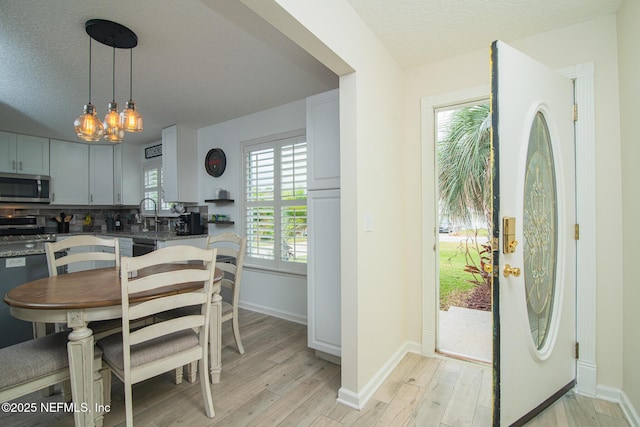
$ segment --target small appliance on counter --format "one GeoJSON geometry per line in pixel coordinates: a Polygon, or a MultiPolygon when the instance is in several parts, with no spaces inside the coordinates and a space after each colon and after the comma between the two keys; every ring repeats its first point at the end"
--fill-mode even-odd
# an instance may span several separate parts
{"type": "Polygon", "coordinates": [[[195,212],[191,213],[180,215],[178,220],[176,224],[176,235],[199,235],[203,233],[201,221],[201,216],[199,212],[195,212]]]}

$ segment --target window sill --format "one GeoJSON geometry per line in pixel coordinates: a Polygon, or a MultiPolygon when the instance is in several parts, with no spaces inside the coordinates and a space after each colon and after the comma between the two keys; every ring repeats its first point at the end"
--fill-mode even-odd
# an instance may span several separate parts
{"type": "Polygon", "coordinates": [[[293,270],[289,269],[285,269],[272,267],[256,264],[249,264],[245,262],[243,268],[244,269],[253,271],[257,272],[274,274],[278,275],[294,277],[300,278],[307,277],[306,271],[293,270]]]}

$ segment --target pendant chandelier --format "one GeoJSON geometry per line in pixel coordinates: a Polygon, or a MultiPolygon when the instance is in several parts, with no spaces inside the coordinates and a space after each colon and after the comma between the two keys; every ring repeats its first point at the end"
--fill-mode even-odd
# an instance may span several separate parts
{"type": "Polygon", "coordinates": [[[122,142],[125,132],[139,132],[143,130],[142,117],[135,109],[135,104],[132,99],[132,78],[133,72],[132,59],[133,61],[132,50],[137,44],[137,37],[135,33],[126,27],[111,21],[99,19],[90,19],[85,24],[85,29],[90,37],[89,60],[89,103],[84,106],[83,114],[74,122],[74,128],[79,139],[89,142],[99,141],[102,136],[108,142],[118,143],[122,142]],[[108,104],[108,110],[103,123],[97,118],[95,107],[91,103],[91,43],[92,39],[113,48],[112,73],[112,100],[108,104]],[[115,48],[130,49],[130,99],[125,103],[126,107],[119,115],[118,106],[115,100],[115,48]]]}

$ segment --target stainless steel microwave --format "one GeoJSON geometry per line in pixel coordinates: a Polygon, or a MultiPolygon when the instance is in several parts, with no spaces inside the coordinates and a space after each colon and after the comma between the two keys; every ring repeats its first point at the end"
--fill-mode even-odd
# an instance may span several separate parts
{"type": "Polygon", "coordinates": [[[0,173],[0,202],[23,203],[50,203],[50,176],[12,174],[0,173]]]}

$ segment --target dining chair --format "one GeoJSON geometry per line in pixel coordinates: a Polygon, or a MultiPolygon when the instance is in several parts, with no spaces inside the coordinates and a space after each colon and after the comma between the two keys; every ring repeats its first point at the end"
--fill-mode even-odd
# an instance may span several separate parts
{"type": "MultiPolygon", "coordinates": [[[[238,305],[244,258],[246,250],[246,237],[242,237],[236,233],[228,232],[217,235],[209,235],[206,242],[206,249],[216,248],[218,252],[216,267],[224,272],[224,277],[221,282],[221,294],[223,298],[222,305],[222,312],[221,323],[232,320],[232,329],[238,352],[242,355],[245,351],[241,339],[238,320],[238,305]]],[[[194,364],[187,367],[189,382],[194,382],[197,373],[194,369],[194,364]]],[[[175,381],[177,385],[182,381],[182,369],[176,369],[175,381]]],[[[170,316],[175,315],[174,311],[160,314],[160,316],[170,316]]],[[[188,308],[181,311],[189,311],[194,309],[188,308]]],[[[214,349],[212,348],[210,353],[213,357],[213,353],[214,349]]],[[[215,345],[211,342],[211,346],[215,345]]],[[[213,366],[213,358],[211,364],[213,366]]]]}
{"type": "MultiPolygon", "coordinates": [[[[102,238],[91,235],[75,235],[59,241],[46,243],[46,251],[49,273],[49,277],[57,276],[64,267],[81,262],[102,261],[115,262],[115,268],[119,268],[120,262],[119,239],[115,238],[102,238]],[[56,257],[55,253],[60,253],[76,247],[83,252],[68,253],[64,256],[56,257]]],[[[85,267],[75,267],[82,269],[91,269],[91,267],[83,266],[85,267]]]]}
{"type": "MultiPolygon", "coordinates": [[[[99,262],[112,263],[117,270],[120,266],[119,238],[102,238],[91,235],[75,235],[56,242],[46,242],[45,247],[48,269],[50,277],[65,273],[71,264],[77,272],[93,268],[92,262],[99,262]]],[[[88,327],[92,330],[95,341],[121,330],[121,323],[118,319],[89,322],[88,327]]],[[[42,337],[54,331],[60,331],[66,329],[66,325],[60,324],[51,326],[41,323],[34,323],[34,338],[42,337]]],[[[111,376],[109,372],[103,371],[103,381],[105,402],[109,403],[111,394],[111,376]]],[[[68,392],[69,385],[67,381],[63,385],[64,394],[68,392]]],[[[50,393],[54,390],[50,388],[50,393]]]]}
{"type": "Polygon", "coordinates": [[[98,345],[103,351],[103,361],[124,384],[126,423],[129,427],[133,422],[132,397],[132,385],[160,374],[197,361],[199,366],[201,387],[206,414],[212,419],[215,415],[208,376],[208,344],[213,282],[215,269],[216,251],[181,245],[163,248],[142,256],[131,258],[123,256],[121,261],[122,303],[122,333],[109,336],[99,341],[98,345]],[[189,306],[200,306],[198,313],[178,316],[132,330],[132,322],[162,312],[189,306]],[[173,292],[132,305],[129,295],[142,292],[152,293],[160,288],[192,282],[201,284],[196,289],[182,293],[173,292]],[[179,270],[167,271],[166,265],[181,263],[179,270]]]}
{"type": "Polygon", "coordinates": [[[223,298],[222,307],[222,323],[232,320],[232,329],[238,352],[243,355],[245,351],[240,336],[238,314],[240,289],[245,252],[246,252],[246,237],[242,237],[235,233],[227,232],[221,234],[208,236],[206,244],[208,249],[216,248],[218,251],[218,261],[215,266],[224,272],[224,277],[221,283],[222,289],[221,293],[223,298]]]}
{"type": "MultiPolygon", "coordinates": [[[[120,268],[120,261],[119,238],[102,238],[91,235],[75,235],[59,241],[46,243],[45,247],[48,269],[50,277],[64,273],[69,266],[73,264],[77,271],[93,269],[91,262],[101,261],[109,263],[113,262],[116,269],[120,268]],[[67,252],[71,249],[75,249],[72,254],[67,252]]],[[[92,331],[96,341],[106,336],[120,331],[121,323],[118,319],[92,322],[88,326],[92,331]]],[[[35,324],[34,337],[40,337],[47,333],[40,324],[35,324]]]]}
{"type": "MultiPolygon", "coordinates": [[[[68,332],[64,331],[31,340],[0,349],[0,403],[4,403],[44,388],[53,386],[70,380],[69,362],[67,350],[68,332]]],[[[102,383],[105,369],[102,364],[102,351],[96,348],[94,352],[93,369],[93,379],[94,401],[97,407],[103,408],[105,403],[102,383]]],[[[94,422],[97,427],[102,426],[104,411],[95,411],[94,416],[94,422]]],[[[66,401],[70,400],[72,394],[62,394],[66,401]]]]}

